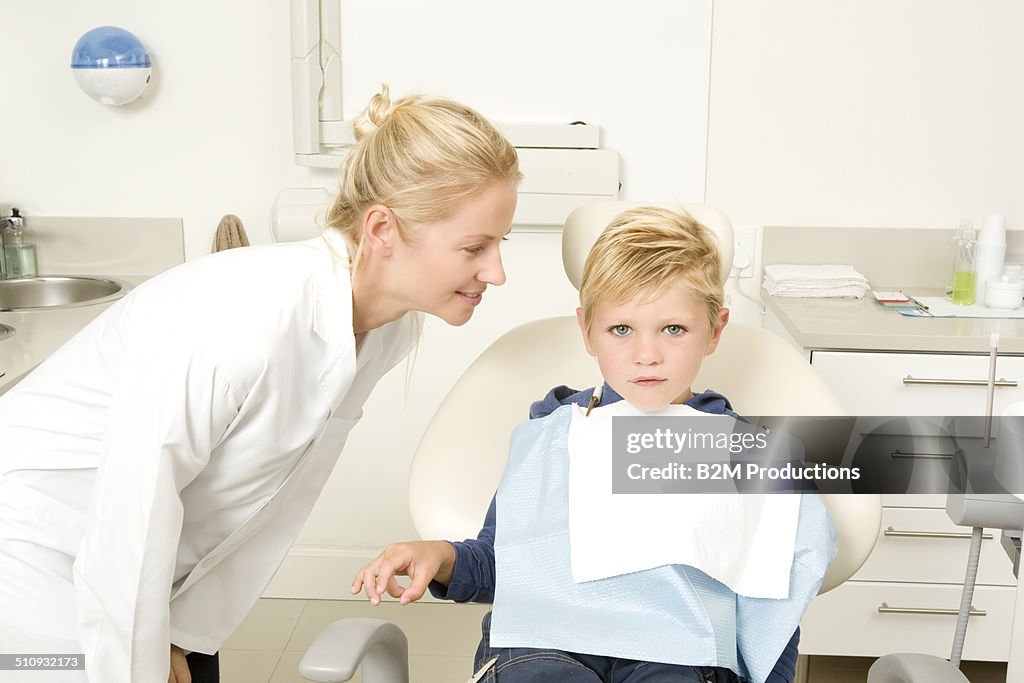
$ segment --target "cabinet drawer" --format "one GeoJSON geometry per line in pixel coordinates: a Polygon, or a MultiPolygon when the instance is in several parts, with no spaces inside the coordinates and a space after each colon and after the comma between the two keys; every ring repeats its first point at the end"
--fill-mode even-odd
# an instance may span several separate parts
{"type": "MultiPolygon", "coordinates": [[[[989,360],[988,355],[919,354],[813,351],[811,363],[823,376],[851,415],[983,415],[986,407],[986,387],[982,384],[987,380],[989,360]],[[908,376],[917,380],[975,380],[982,383],[976,387],[951,384],[908,384],[908,376]]],[[[994,413],[999,414],[1007,405],[1024,399],[1024,356],[1002,356],[998,359],[996,377],[1017,384],[1011,387],[996,387],[994,413]]]]}
{"type": "Polygon", "coordinates": [[[943,494],[882,494],[882,503],[884,507],[935,508],[945,509],[947,495],[943,494]]]}
{"type": "MultiPolygon", "coordinates": [[[[961,586],[851,581],[814,599],[801,624],[800,654],[863,656],[875,657],[894,652],[916,652],[949,658],[953,640],[957,611],[960,602],[961,586]],[[941,611],[946,613],[910,613],[879,611],[879,608],[941,611]]],[[[972,604],[984,616],[972,616],[969,620],[963,656],[965,660],[1008,661],[1015,589],[1008,587],[980,586],[974,592],[972,604]]]]}
{"type": "MultiPolygon", "coordinates": [[[[848,448],[844,461],[859,470],[860,479],[857,484],[869,492],[882,492],[892,494],[903,494],[911,490],[918,495],[929,494],[941,496],[943,506],[952,478],[950,472],[958,472],[961,461],[957,454],[957,440],[949,436],[922,435],[918,430],[919,426],[908,424],[911,418],[891,421],[897,423],[896,428],[913,432],[915,436],[904,434],[871,433],[854,435],[859,441],[854,449],[848,448]]],[[[855,428],[860,431],[863,418],[857,420],[855,428]]]]}
{"type": "MultiPolygon", "coordinates": [[[[963,583],[970,544],[970,529],[952,524],[944,509],[883,508],[881,529],[877,544],[863,567],[854,575],[853,580],[934,583],[963,583]]],[[[976,582],[980,585],[1016,586],[1016,579],[1013,575],[1011,561],[999,543],[999,532],[986,529],[985,533],[993,538],[983,540],[976,582]]]]}

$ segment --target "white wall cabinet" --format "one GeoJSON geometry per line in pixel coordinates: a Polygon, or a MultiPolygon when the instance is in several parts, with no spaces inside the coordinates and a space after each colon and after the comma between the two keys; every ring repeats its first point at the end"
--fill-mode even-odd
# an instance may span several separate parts
{"type": "MultiPolygon", "coordinates": [[[[883,519],[877,545],[864,566],[846,584],[814,600],[802,623],[801,654],[875,656],[896,652],[919,652],[949,658],[969,546],[970,529],[953,525],[946,514],[944,495],[889,495],[884,497],[883,519]]],[[[989,358],[977,355],[812,350],[809,354],[812,365],[825,377],[851,416],[944,416],[984,414],[989,358]],[[947,383],[919,384],[921,380],[951,380],[947,383]]],[[[969,660],[1008,661],[1016,584],[1008,557],[999,545],[999,531],[985,530],[977,585],[972,602],[975,609],[970,619],[963,657],[969,660]]],[[[999,357],[996,378],[1005,380],[996,392],[995,409],[997,415],[1006,405],[1024,399],[1024,356],[999,357]]]]}

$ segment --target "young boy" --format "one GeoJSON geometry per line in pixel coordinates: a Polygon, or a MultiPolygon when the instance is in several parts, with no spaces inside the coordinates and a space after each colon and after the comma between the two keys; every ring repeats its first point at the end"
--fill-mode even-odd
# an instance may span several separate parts
{"type": "MultiPolygon", "coordinates": [[[[713,235],[687,214],[646,206],[619,214],[599,237],[585,263],[577,315],[587,351],[596,357],[605,382],[598,405],[607,406],[623,399],[640,411],[653,412],[680,403],[701,412],[737,417],[726,398],[710,390],[696,395],[690,388],[705,356],[715,351],[729,316],[720,279],[720,259],[713,235]]],[[[428,587],[436,597],[462,602],[495,602],[495,566],[496,496],[478,538],[461,542],[421,541],[390,545],[358,574],[351,587],[354,594],[364,589],[374,605],[384,591],[404,604],[420,599],[428,587]],[[413,580],[406,589],[397,583],[395,575],[407,575],[413,580]]],[[[483,639],[477,652],[477,667],[496,656],[498,660],[485,679],[512,682],[564,680],[640,682],[669,681],[741,681],[732,669],[719,666],[688,666],[633,660],[546,648],[490,648],[490,614],[485,618],[483,639]]],[[[531,407],[530,417],[554,420],[568,403],[590,408],[594,389],[578,392],[561,385],[531,407]]],[[[785,632],[776,652],[782,651],[769,675],[755,677],[775,683],[794,679],[799,629],[785,632]]],[[[741,604],[744,599],[718,583],[714,597],[701,592],[700,585],[708,577],[693,569],[680,570],[684,589],[694,593],[682,598],[704,605],[728,593],[728,605],[741,604]]],[[[503,516],[504,524],[519,524],[521,520],[503,516]]],[[[734,614],[733,631],[745,622],[734,614]]],[[[817,585],[803,587],[804,594],[816,592],[817,585]]],[[[589,618],[585,606],[580,613],[581,624],[589,618]]],[[[524,573],[506,569],[503,578],[524,573]]],[[[831,548],[822,548],[827,557],[831,560],[831,548]]],[[[802,614],[805,602],[795,608],[802,614]]],[[[500,611],[502,587],[498,587],[500,611]]]]}

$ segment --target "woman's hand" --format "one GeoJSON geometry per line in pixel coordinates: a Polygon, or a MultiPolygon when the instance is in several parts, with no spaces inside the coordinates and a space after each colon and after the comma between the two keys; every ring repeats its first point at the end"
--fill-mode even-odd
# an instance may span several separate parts
{"type": "Polygon", "coordinates": [[[446,541],[416,541],[390,545],[377,557],[358,572],[351,586],[351,593],[357,594],[364,589],[372,605],[380,604],[382,593],[386,591],[388,595],[399,599],[401,604],[407,604],[422,598],[432,579],[446,585],[451,579],[456,557],[454,547],[446,541]],[[396,576],[409,576],[413,580],[407,588],[397,583],[396,576]]]}
{"type": "Polygon", "coordinates": [[[168,683],[191,683],[191,675],[184,651],[178,646],[170,644],[170,669],[168,679],[168,683]]]}

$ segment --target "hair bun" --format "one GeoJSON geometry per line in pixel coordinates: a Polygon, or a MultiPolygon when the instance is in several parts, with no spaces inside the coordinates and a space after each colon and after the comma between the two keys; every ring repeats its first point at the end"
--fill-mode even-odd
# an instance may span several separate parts
{"type": "Polygon", "coordinates": [[[357,141],[371,134],[386,120],[393,110],[392,102],[390,98],[389,87],[382,83],[380,92],[376,93],[363,111],[353,122],[355,137],[357,141]]]}

